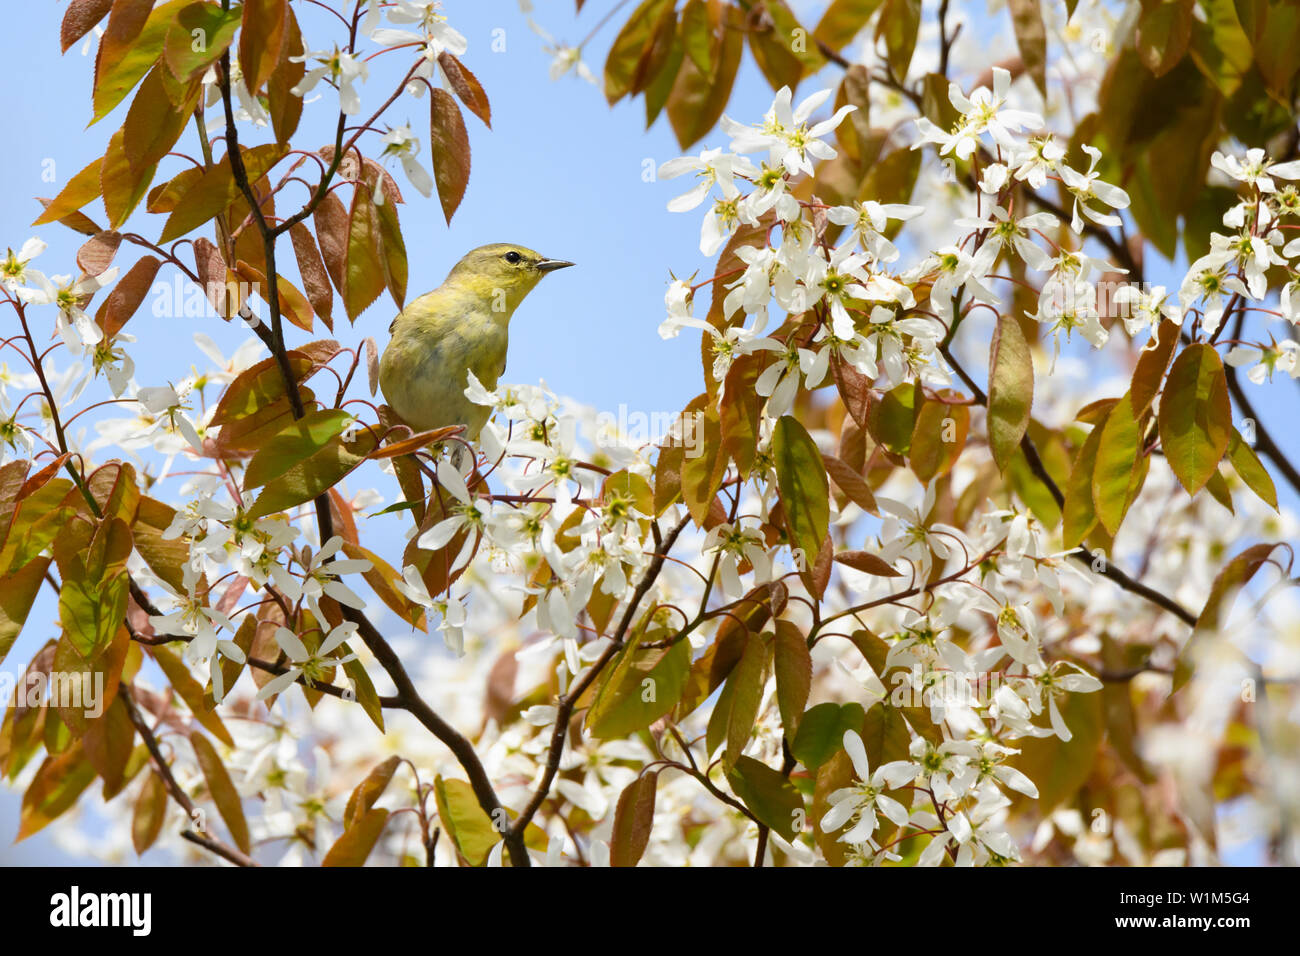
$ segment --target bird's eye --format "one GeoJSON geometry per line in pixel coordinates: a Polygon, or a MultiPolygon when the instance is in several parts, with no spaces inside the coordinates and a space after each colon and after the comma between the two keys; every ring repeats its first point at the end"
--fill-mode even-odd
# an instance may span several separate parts
{"type": "Polygon", "coordinates": [[[518,264],[522,258],[518,252],[513,250],[506,253],[504,257],[506,261],[512,264],[518,264]]]}

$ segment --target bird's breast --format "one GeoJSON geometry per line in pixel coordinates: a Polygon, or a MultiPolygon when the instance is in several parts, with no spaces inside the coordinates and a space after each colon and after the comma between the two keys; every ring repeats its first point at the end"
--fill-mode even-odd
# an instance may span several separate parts
{"type": "Polygon", "coordinates": [[[381,360],[380,383],[385,399],[401,418],[414,428],[428,430],[454,424],[467,424],[475,435],[488,411],[468,401],[464,394],[470,370],[489,389],[495,386],[504,365],[508,346],[507,331],[489,318],[473,316],[442,316],[433,321],[418,316],[412,321],[405,314],[397,320],[395,333],[381,360]]]}

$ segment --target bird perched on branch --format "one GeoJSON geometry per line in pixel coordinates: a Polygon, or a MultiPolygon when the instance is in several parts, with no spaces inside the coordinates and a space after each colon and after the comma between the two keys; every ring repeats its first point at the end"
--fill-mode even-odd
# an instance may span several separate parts
{"type": "Polygon", "coordinates": [[[418,432],[454,425],[466,425],[465,439],[476,439],[491,409],[471,403],[464,394],[470,370],[488,390],[495,387],[506,366],[509,322],[517,306],[547,273],[574,265],[568,261],[549,259],[528,248],[511,243],[495,243],[473,249],[456,264],[440,287],[410,302],[390,325],[391,339],[381,358],[379,381],[386,402],[405,423],[418,432]]]}

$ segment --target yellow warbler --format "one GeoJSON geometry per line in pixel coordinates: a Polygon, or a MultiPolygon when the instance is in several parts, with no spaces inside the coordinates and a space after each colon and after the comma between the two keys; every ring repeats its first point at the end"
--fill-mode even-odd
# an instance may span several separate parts
{"type": "Polygon", "coordinates": [[[509,322],[517,306],[548,272],[574,265],[568,261],[549,259],[526,247],[498,242],[473,249],[456,264],[440,287],[410,302],[390,325],[391,341],[381,357],[379,382],[386,402],[407,425],[419,432],[459,424],[466,425],[465,439],[475,440],[491,409],[471,403],[464,394],[470,370],[487,389],[494,388],[506,365],[509,322]]]}

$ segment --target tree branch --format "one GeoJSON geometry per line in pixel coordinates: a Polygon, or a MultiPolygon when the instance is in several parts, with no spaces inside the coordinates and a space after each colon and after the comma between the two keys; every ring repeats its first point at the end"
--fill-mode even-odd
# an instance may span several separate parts
{"type": "MultiPolygon", "coordinates": [[[[195,819],[196,808],[193,802],[177,782],[161,752],[156,737],[133,700],[133,687],[124,683],[119,690],[119,695],[126,707],[130,720],[142,739],[150,755],[156,771],[172,799],[183,808],[190,819],[195,819]]],[[[259,867],[258,863],[241,851],[203,833],[187,828],[181,834],[183,838],[206,849],[238,866],[247,867],[259,867]]]]}

